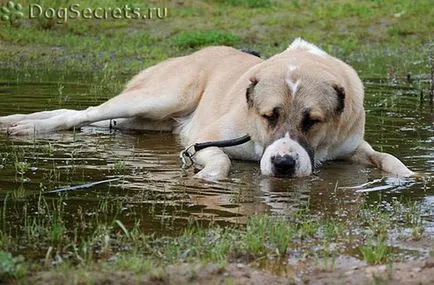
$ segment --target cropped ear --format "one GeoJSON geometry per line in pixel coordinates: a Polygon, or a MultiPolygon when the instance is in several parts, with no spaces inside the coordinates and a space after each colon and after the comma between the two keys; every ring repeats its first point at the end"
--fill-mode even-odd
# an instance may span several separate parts
{"type": "Polygon", "coordinates": [[[250,84],[248,88],[246,90],[246,98],[249,109],[250,108],[253,106],[253,101],[254,89],[258,82],[259,81],[255,78],[251,78],[250,80],[250,84]]]}
{"type": "Polygon", "coordinates": [[[338,84],[334,83],[333,82],[332,86],[336,93],[337,97],[337,101],[336,110],[335,108],[336,115],[340,115],[343,111],[345,106],[345,91],[344,87],[338,84]]]}
{"type": "Polygon", "coordinates": [[[361,164],[370,165],[389,173],[395,175],[403,177],[407,177],[415,175],[415,173],[407,168],[399,159],[392,155],[385,153],[375,151],[367,142],[363,140],[360,144],[355,153],[351,156],[350,160],[361,164]]]}

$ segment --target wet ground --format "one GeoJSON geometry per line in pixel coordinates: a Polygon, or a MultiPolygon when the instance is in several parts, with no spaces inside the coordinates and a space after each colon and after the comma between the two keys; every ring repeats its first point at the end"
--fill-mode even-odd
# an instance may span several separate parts
{"type": "MultiPolygon", "coordinates": [[[[312,214],[317,212],[343,220],[349,219],[367,205],[380,203],[385,210],[395,201],[401,201],[406,205],[417,205],[421,207],[423,226],[427,235],[434,235],[434,131],[432,106],[427,101],[421,102],[420,91],[427,93],[427,77],[421,76],[410,84],[404,79],[398,81],[384,78],[365,78],[367,119],[366,138],[375,149],[391,153],[400,158],[410,169],[425,174],[422,178],[400,179],[386,176],[378,170],[345,162],[327,162],[311,177],[296,179],[279,179],[260,176],[259,164],[235,161],[229,180],[217,183],[198,181],[192,178],[193,170],[184,173],[180,170],[179,153],[181,146],[176,136],[165,133],[128,133],[88,127],[76,132],[68,131],[35,138],[10,138],[4,133],[0,133],[0,199],[3,204],[6,197],[10,201],[2,217],[3,224],[12,231],[20,230],[24,205],[30,205],[25,209],[30,213],[35,212],[40,191],[44,192],[65,187],[116,178],[121,179],[108,183],[104,183],[90,188],[72,191],[62,198],[66,213],[70,213],[71,224],[81,214],[102,218],[97,214],[104,207],[117,207],[120,211],[105,211],[104,220],[120,218],[128,226],[140,221],[141,230],[158,235],[175,234],[192,218],[211,222],[232,223],[243,223],[247,217],[255,213],[271,213],[275,215],[284,215],[306,207],[312,214]]],[[[60,108],[83,108],[100,102],[104,99],[86,95],[92,84],[89,74],[50,74],[36,78],[32,76],[25,77],[6,70],[0,70],[0,115],[23,113],[60,108]]],[[[26,255],[44,256],[46,249],[33,248],[29,245],[18,250],[26,255]]],[[[415,250],[426,256],[431,246],[416,246],[415,250]]],[[[57,195],[46,194],[46,200],[55,202],[59,199],[57,195]]],[[[398,245],[404,251],[409,245],[398,245]]]]}

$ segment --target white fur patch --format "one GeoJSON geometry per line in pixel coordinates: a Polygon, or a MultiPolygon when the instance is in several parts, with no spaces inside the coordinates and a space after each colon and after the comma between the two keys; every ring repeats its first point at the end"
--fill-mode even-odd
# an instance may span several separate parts
{"type": "Polygon", "coordinates": [[[260,159],[264,151],[264,147],[260,145],[257,143],[255,143],[254,146],[254,152],[256,157],[260,159]]]}
{"type": "Polygon", "coordinates": [[[294,96],[298,89],[298,85],[300,84],[300,80],[298,79],[294,82],[295,81],[291,79],[291,73],[295,71],[297,68],[297,66],[291,64],[289,65],[288,66],[288,72],[286,82],[288,85],[289,89],[291,89],[291,92],[294,96]]]}
{"type": "Polygon", "coordinates": [[[289,65],[288,68],[289,68],[289,72],[292,72],[296,70],[297,68],[297,67],[293,65],[289,65]]]}
{"type": "Polygon", "coordinates": [[[194,112],[186,116],[178,118],[173,118],[177,123],[177,125],[173,132],[175,134],[179,134],[182,142],[184,145],[190,143],[190,138],[193,137],[193,117],[195,113],[194,112]]]}
{"type": "Polygon", "coordinates": [[[327,54],[326,52],[315,45],[308,42],[299,37],[300,38],[296,38],[289,46],[288,49],[306,49],[311,53],[320,56],[326,56],[327,54]]]}
{"type": "Polygon", "coordinates": [[[287,83],[293,95],[297,92],[300,81],[300,80],[295,81],[295,82],[292,80],[291,79],[287,79],[287,83]]]}
{"type": "Polygon", "coordinates": [[[328,150],[328,155],[324,158],[321,160],[330,160],[338,158],[342,158],[354,152],[360,144],[360,143],[363,139],[363,132],[359,132],[354,134],[341,143],[338,149],[336,149],[328,150]]]}
{"type": "Polygon", "coordinates": [[[264,175],[273,176],[275,175],[275,171],[271,158],[277,155],[283,155],[287,154],[293,156],[296,160],[296,166],[294,176],[297,177],[309,176],[312,172],[312,167],[310,158],[308,154],[304,148],[297,142],[291,139],[288,132],[284,137],[275,141],[270,145],[266,149],[261,159],[260,163],[261,173],[264,175]]]}
{"type": "Polygon", "coordinates": [[[287,80],[286,80],[288,85],[290,89],[292,94],[295,95],[296,91],[297,92],[300,81],[301,80],[296,80],[295,82],[290,78],[292,77],[291,74],[293,72],[297,69],[297,66],[293,65],[289,65],[288,68],[287,76],[287,80]]]}

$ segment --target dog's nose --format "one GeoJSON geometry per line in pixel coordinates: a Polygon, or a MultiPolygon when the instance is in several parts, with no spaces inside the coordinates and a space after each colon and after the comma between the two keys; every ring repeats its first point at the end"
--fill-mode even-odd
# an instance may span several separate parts
{"type": "Polygon", "coordinates": [[[280,155],[273,156],[271,157],[271,161],[274,167],[276,176],[291,176],[293,175],[295,171],[296,161],[293,156],[286,154],[282,156],[280,155]]]}

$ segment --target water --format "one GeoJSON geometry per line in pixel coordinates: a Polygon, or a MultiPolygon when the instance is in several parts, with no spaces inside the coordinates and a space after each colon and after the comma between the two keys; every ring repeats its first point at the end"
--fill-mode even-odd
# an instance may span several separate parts
{"type": "MultiPolygon", "coordinates": [[[[191,219],[224,223],[243,223],[247,217],[255,213],[271,213],[275,215],[283,215],[298,209],[308,208],[310,212],[348,219],[366,205],[378,203],[388,204],[394,200],[416,202],[421,206],[423,222],[427,234],[434,234],[434,189],[433,185],[434,161],[434,133],[432,105],[420,102],[420,84],[393,83],[383,78],[365,78],[367,123],[366,128],[366,139],[377,149],[397,155],[410,169],[425,174],[423,178],[399,179],[385,176],[376,169],[341,161],[326,162],[316,174],[306,178],[282,179],[261,176],[258,163],[234,161],[230,179],[216,184],[192,179],[193,169],[185,176],[180,169],[178,153],[182,148],[177,137],[167,133],[127,133],[87,127],[76,133],[70,131],[47,135],[36,138],[10,138],[4,133],[0,133],[0,199],[4,201],[7,194],[10,202],[6,220],[13,228],[14,222],[19,226],[25,204],[31,205],[25,211],[35,212],[40,191],[44,192],[72,185],[77,185],[119,177],[118,181],[69,193],[61,199],[72,223],[81,215],[88,217],[96,216],[105,209],[103,220],[120,219],[129,226],[140,220],[140,228],[145,232],[160,235],[177,233],[191,219]],[[17,168],[17,163],[27,163],[22,174],[17,168]]],[[[82,108],[100,103],[111,94],[95,97],[83,95],[94,85],[88,74],[50,74],[35,78],[31,75],[18,77],[14,71],[2,70],[0,74],[0,115],[31,112],[59,108],[82,108]]],[[[56,195],[46,195],[47,201],[56,202],[60,197],[56,195]]]]}

